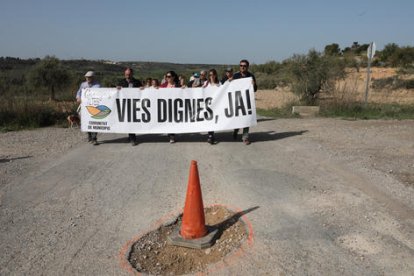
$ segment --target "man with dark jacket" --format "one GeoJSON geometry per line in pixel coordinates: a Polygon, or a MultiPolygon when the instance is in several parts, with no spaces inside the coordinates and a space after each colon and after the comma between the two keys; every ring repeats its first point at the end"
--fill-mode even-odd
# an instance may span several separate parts
{"type": "MultiPolygon", "coordinates": [[[[128,88],[138,88],[142,86],[142,83],[138,80],[133,77],[133,69],[128,67],[127,69],[126,67],[124,74],[125,78],[119,81],[118,84],[117,88],[120,89],[123,87],[128,88]]],[[[129,136],[129,140],[132,146],[133,146],[137,145],[136,138],[136,134],[130,133],[129,136]]]]}
{"type": "MultiPolygon", "coordinates": [[[[257,87],[256,80],[254,75],[248,71],[249,66],[249,62],[245,59],[244,59],[240,61],[240,71],[235,73],[232,78],[228,80],[236,79],[252,77],[254,91],[255,93],[257,91],[257,87]]],[[[249,127],[244,127],[246,128],[243,128],[242,140],[245,145],[249,145],[251,143],[249,139],[249,127]]],[[[237,137],[239,129],[234,129],[233,136],[234,140],[237,140],[237,137]]]]}

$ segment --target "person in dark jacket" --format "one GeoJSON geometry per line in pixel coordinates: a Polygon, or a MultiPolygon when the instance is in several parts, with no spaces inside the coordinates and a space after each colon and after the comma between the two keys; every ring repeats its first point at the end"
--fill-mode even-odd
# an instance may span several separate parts
{"type": "MultiPolygon", "coordinates": [[[[245,59],[244,59],[240,61],[240,71],[235,73],[232,78],[229,78],[229,80],[236,79],[252,77],[254,92],[258,91],[257,90],[257,87],[256,80],[254,75],[248,71],[249,66],[249,62],[245,59]]],[[[251,143],[249,139],[249,127],[244,127],[246,128],[243,128],[242,140],[245,145],[249,145],[251,143]]],[[[233,140],[237,140],[238,133],[239,129],[234,129],[233,136],[233,140]]]]}
{"type": "MultiPolygon", "coordinates": [[[[128,68],[125,69],[124,74],[125,78],[119,81],[118,84],[117,88],[120,89],[123,87],[126,88],[138,88],[142,86],[142,84],[139,80],[134,78],[133,75],[133,69],[128,67],[128,68]]],[[[130,133],[129,136],[129,140],[132,146],[136,146],[137,144],[136,138],[136,134],[130,133]]]]}

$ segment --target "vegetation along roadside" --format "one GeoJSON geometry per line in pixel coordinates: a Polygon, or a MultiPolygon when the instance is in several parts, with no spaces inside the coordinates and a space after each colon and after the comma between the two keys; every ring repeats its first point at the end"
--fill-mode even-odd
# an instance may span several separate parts
{"type": "MultiPolygon", "coordinates": [[[[271,61],[264,64],[252,64],[250,69],[256,76],[259,90],[267,89],[270,96],[278,98],[283,91],[287,91],[296,97],[292,100],[268,107],[261,102],[257,101],[257,111],[259,115],[274,117],[298,117],[290,112],[293,105],[319,105],[321,109],[320,116],[360,119],[414,119],[414,47],[401,47],[393,43],[387,44],[384,49],[378,52],[373,60],[372,67],[378,74],[372,77],[369,88],[372,96],[384,95],[382,101],[371,101],[366,105],[362,103],[362,93],[364,93],[367,62],[366,52],[368,45],[355,42],[350,46],[340,50],[338,43],[327,45],[322,53],[312,49],[307,54],[295,55],[281,62],[271,61]],[[403,101],[397,101],[395,95],[399,93],[403,101]]],[[[166,71],[173,70],[186,76],[198,71],[214,68],[221,74],[228,65],[159,63],[155,62],[116,62],[101,60],[60,60],[52,56],[47,56],[42,59],[24,59],[9,57],[0,57],[0,94],[2,98],[0,105],[0,131],[6,131],[55,125],[63,125],[68,114],[74,113],[77,107],[74,101],[74,94],[83,78],[84,71],[94,70],[103,86],[113,88],[127,65],[136,70],[140,79],[149,77],[161,79],[166,71]]]]}

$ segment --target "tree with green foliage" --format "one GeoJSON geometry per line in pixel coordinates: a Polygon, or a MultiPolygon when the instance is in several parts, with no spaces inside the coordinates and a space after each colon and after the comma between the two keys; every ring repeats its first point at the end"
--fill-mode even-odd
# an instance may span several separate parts
{"type": "Polygon", "coordinates": [[[319,93],[323,90],[328,90],[333,89],[336,80],[345,76],[345,63],[336,57],[324,56],[320,53],[314,50],[310,50],[307,55],[294,55],[288,62],[291,75],[291,83],[293,92],[300,96],[301,101],[311,105],[315,104],[317,101],[319,93]]]}
{"type": "Polygon", "coordinates": [[[393,56],[399,48],[400,47],[396,44],[394,43],[390,43],[385,45],[383,50],[380,52],[379,57],[380,61],[387,63],[388,63],[389,60],[391,56],[393,56]]]}
{"type": "Polygon", "coordinates": [[[331,43],[333,44],[326,45],[324,49],[324,53],[325,55],[334,56],[339,56],[341,54],[341,50],[338,44],[336,43],[331,43]]]}
{"type": "Polygon", "coordinates": [[[43,59],[32,68],[29,74],[29,79],[31,83],[34,87],[42,87],[46,88],[49,92],[49,100],[56,101],[56,96],[55,94],[57,89],[61,89],[69,85],[71,81],[71,76],[67,69],[63,67],[60,61],[56,57],[52,56],[47,56],[43,59]]]}
{"type": "Polygon", "coordinates": [[[396,67],[399,66],[403,68],[412,67],[414,66],[414,47],[410,47],[406,46],[408,47],[401,47],[396,50],[388,59],[391,65],[396,67]]]}
{"type": "Polygon", "coordinates": [[[356,55],[362,55],[364,52],[365,54],[368,49],[370,44],[363,44],[362,46],[361,44],[358,48],[357,47],[354,51],[356,55]]]}

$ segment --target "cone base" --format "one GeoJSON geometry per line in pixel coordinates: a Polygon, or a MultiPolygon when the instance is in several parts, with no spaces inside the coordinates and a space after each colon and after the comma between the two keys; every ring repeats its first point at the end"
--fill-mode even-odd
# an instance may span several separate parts
{"type": "Polygon", "coordinates": [[[168,242],[173,245],[179,246],[196,249],[203,249],[211,247],[214,243],[216,239],[216,237],[218,233],[218,228],[207,226],[207,228],[208,232],[206,236],[200,238],[194,239],[185,239],[180,235],[179,230],[180,229],[175,230],[171,235],[167,237],[168,242]]]}

